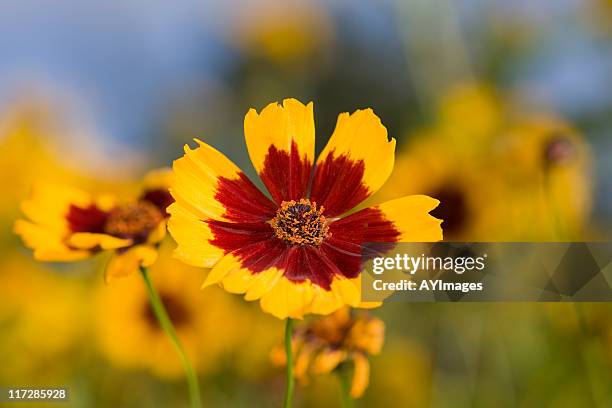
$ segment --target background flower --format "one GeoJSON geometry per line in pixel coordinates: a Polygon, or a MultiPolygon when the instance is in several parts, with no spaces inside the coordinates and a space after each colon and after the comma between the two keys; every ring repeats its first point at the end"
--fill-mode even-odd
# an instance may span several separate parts
{"type": "MultiPolygon", "coordinates": [[[[348,370],[351,376],[350,394],[354,399],[362,396],[370,381],[370,368],[368,356],[380,354],[383,345],[385,325],[380,319],[369,315],[364,312],[356,312],[353,316],[347,306],[330,315],[312,320],[298,328],[293,337],[293,344],[295,367],[295,375],[297,379],[307,383],[309,374],[325,374],[340,370],[348,370]]],[[[272,358],[275,363],[285,365],[286,359],[283,349],[277,348],[272,351],[272,358]]]]}
{"type": "MultiPolygon", "coordinates": [[[[150,268],[153,281],[191,361],[200,373],[212,372],[227,353],[234,348],[240,334],[246,334],[237,323],[240,319],[241,309],[235,305],[234,300],[213,289],[204,297],[199,289],[203,275],[198,269],[186,266],[171,258],[171,243],[164,245],[159,261],[150,268]]],[[[137,274],[124,279],[114,281],[108,285],[100,285],[96,297],[96,322],[98,343],[103,354],[120,367],[149,370],[159,376],[179,379],[183,373],[181,363],[173,351],[172,345],[160,327],[151,308],[146,290],[137,274]]]]}
{"type": "Polygon", "coordinates": [[[156,247],[166,234],[165,209],[172,201],[168,191],[169,178],[166,170],[158,170],[148,175],[138,197],[129,201],[122,201],[111,195],[103,195],[95,197],[83,191],[64,185],[39,182],[34,185],[30,198],[22,203],[21,207],[27,219],[20,219],[15,222],[15,232],[21,236],[25,244],[34,250],[35,258],[42,261],[73,261],[88,258],[104,250],[115,250],[105,272],[105,280],[129,275],[136,272],[140,266],[150,266],[157,257],[156,247]]]}

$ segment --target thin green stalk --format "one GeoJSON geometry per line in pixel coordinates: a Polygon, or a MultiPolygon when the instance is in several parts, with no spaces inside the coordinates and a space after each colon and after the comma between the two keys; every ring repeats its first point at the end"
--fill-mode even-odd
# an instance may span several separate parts
{"type": "Polygon", "coordinates": [[[293,331],[293,321],[291,318],[287,318],[286,321],[284,343],[285,347],[286,359],[286,386],[284,402],[284,408],[290,408],[292,405],[293,396],[295,380],[294,378],[293,367],[292,339],[293,331]]]}
{"type": "Polygon", "coordinates": [[[179,357],[184,369],[188,385],[191,405],[192,408],[201,408],[200,392],[197,377],[192,365],[188,358],[176,333],[175,329],[157,292],[153,285],[148,273],[147,268],[141,267],[140,272],[145,282],[151,305],[162,330],[166,333],[179,357]]]}
{"type": "Polygon", "coordinates": [[[338,378],[340,383],[341,405],[342,408],[353,408],[353,400],[351,396],[351,372],[350,367],[347,363],[343,363],[338,367],[337,372],[338,378]]]}

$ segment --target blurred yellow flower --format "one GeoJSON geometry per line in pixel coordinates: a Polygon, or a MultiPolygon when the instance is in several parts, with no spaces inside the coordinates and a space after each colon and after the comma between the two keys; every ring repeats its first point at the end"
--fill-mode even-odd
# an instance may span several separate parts
{"type": "Polygon", "coordinates": [[[234,38],[238,46],[248,53],[264,57],[277,64],[292,64],[307,61],[317,55],[321,48],[328,46],[333,36],[332,27],[325,10],[314,2],[308,1],[300,1],[288,2],[267,0],[249,4],[239,11],[238,17],[234,23],[235,27],[233,32],[234,38]]]}
{"type": "Polygon", "coordinates": [[[0,325],[2,332],[0,339],[0,350],[2,354],[2,369],[0,369],[0,382],[7,384],[47,384],[57,381],[73,367],[75,351],[83,339],[87,326],[87,293],[84,287],[74,279],[54,273],[22,255],[7,252],[0,260],[0,325]]]}
{"type": "MultiPolygon", "coordinates": [[[[159,259],[150,269],[155,286],[188,356],[196,370],[200,372],[210,372],[215,370],[221,358],[232,349],[247,335],[236,322],[241,319],[242,308],[217,288],[204,293],[198,288],[203,276],[200,270],[185,265],[171,258],[171,245],[166,243],[161,246],[159,259]]],[[[120,367],[135,369],[146,369],[163,378],[179,378],[183,373],[183,369],[170,341],[159,325],[150,304],[146,289],[138,275],[134,275],[115,281],[110,285],[100,285],[95,298],[96,311],[95,316],[97,340],[101,352],[112,362],[120,367]]]]}
{"type": "Polygon", "coordinates": [[[6,190],[0,203],[0,222],[11,222],[19,215],[19,202],[28,195],[33,184],[43,177],[47,181],[86,188],[91,192],[123,190],[127,185],[118,181],[118,174],[124,175],[127,171],[133,171],[133,164],[127,167],[115,166],[114,171],[105,173],[103,178],[94,176],[89,165],[92,159],[88,153],[77,156],[67,152],[66,135],[81,140],[93,141],[92,135],[83,135],[81,130],[76,130],[67,125],[67,121],[43,98],[23,97],[16,102],[8,105],[0,110],[0,184],[12,186],[6,190]],[[23,164],[26,157],[27,165],[23,164]]]}
{"type": "Polygon", "coordinates": [[[440,200],[440,204],[431,214],[443,220],[445,240],[456,241],[579,239],[583,237],[591,206],[591,176],[589,165],[592,159],[587,145],[577,132],[561,119],[551,116],[519,115],[509,111],[490,88],[484,85],[467,84],[452,89],[440,103],[440,115],[436,124],[413,135],[408,144],[400,153],[393,173],[376,198],[382,200],[405,194],[425,194],[440,200]]]}
{"type": "Polygon", "coordinates": [[[430,213],[443,221],[444,239],[448,241],[475,240],[485,239],[495,223],[497,214],[493,210],[492,201],[499,193],[499,186],[493,182],[494,175],[485,162],[467,158],[454,149],[453,145],[435,133],[422,132],[411,141],[405,150],[398,155],[393,173],[386,184],[374,199],[383,201],[398,195],[424,194],[437,199],[441,203],[430,213]]]}
{"type": "Polygon", "coordinates": [[[78,189],[61,185],[42,183],[35,184],[30,198],[22,203],[21,208],[28,220],[18,219],[15,224],[15,232],[21,236],[27,246],[33,249],[35,258],[42,261],[73,261],[87,258],[103,250],[114,250],[113,255],[106,270],[105,280],[128,275],[138,270],[138,266],[149,266],[155,261],[157,254],[156,247],[166,234],[166,207],[173,201],[168,191],[169,174],[168,170],[158,170],[147,176],[138,197],[121,203],[116,197],[108,195],[93,196],[78,189]]]}
{"type": "Polygon", "coordinates": [[[531,239],[565,240],[580,239],[584,236],[591,208],[592,184],[591,164],[593,159],[588,146],[578,132],[564,121],[553,116],[541,116],[526,119],[510,127],[497,142],[495,160],[506,165],[500,166],[503,178],[507,184],[508,193],[504,197],[507,211],[505,227],[516,236],[531,239]]]}
{"type": "MultiPolygon", "coordinates": [[[[383,322],[363,311],[355,313],[353,317],[349,308],[345,307],[327,316],[315,319],[297,328],[294,334],[292,350],[295,356],[295,375],[297,379],[305,381],[309,372],[315,374],[330,373],[341,365],[352,363],[354,369],[350,393],[353,398],[361,397],[368,385],[370,368],[367,356],[379,354],[383,346],[385,326],[383,322]]],[[[281,348],[275,348],[272,352],[272,361],[280,366],[286,364],[285,351],[281,348]]]]}

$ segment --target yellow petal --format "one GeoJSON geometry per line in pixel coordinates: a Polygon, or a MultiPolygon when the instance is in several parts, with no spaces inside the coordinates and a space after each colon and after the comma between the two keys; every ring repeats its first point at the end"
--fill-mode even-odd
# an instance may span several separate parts
{"type": "Polygon", "coordinates": [[[105,234],[93,233],[74,233],[69,236],[67,241],[70,246],[80,249],[91,249],[99,247],[103,249],[114,249],[126,247],[132,244],[132,240],[128,239],[122,239],[105,234]]]}
{"type": "Polygon", "coordinates": [[[387,131],[379,119],[371,109],[356,110],[353,114],[343,113],[339,115],[335,129],[328,143],[318,158],[316,164],[311,196],[318,204],[325,206],[330,215],[340,215],[353,207],[378,190],[384,183],[392,172],[394,161],[395,139],[388,140],[387,131]],[[340,181],[336,178],[340,175],[340,181]],[[333,177],[337,179],[328,180],[333,177]]]}
{"type": "Polygon", "coordinates": [[[253,273],[246,269],[240,268],[236,268],[225,276],[222,281],[222,287],[227,291],[231,293],[240,294],[245,293],[252,284],[256,276],[253,273]]]}
{"type": "Polygon", "coordinates": [[[92,197],[88,194],[77,189],[58,184],[42,183],[43,182],[34,184],[29,200],[24,201],[21,205],[21,210],[31,221],[44,227],[59,232],[67,232],[67,226],[66,215],[71,204],[81,207],[86,207],[94,202],[92,197]]]}
{"type": "Polygon", "coordinates": [[[438,207],[439,201],[433,198],[422,195],[413,195],[385,202],[375,207],[382,211],[385,218],[393,223],[395,227],[401,234],[397,241],[404,242],[434,242],[442,240],[442,229],[440,225],[442,221],[430,215],[429,212],[438,207]]]}
{"type": "Polygon", "coordinates": [[[262,309],[280,319],[291,318],[302,319],[305,314],[310,313],[310,308],[313,298],[312,284],[308,281],[301,283],[293,282],[282,276],[278,281],[274,287],[263,296],[260,301],[262,309]]]}
{"type": "Polygon", "coordinates": [[[174,253],[175,257],[190,265],[207,268],[211,268],[224,254],[223,250],[211,244],[210,241],[214,237],[207,223],[199,219],[191,212],[184,207],[177,203],[172,203],[167,210],[170,215],[168,222],[168,228],[171,234],[177,243],[177,247],[174,253]]]}
{"type": "Polygon", "coordinates": [[[352,326],[347,340],[353,348],[363,351],[371,355],[379,354],[382,348],[384,341],[385,326],[383,321],[377,318],[369,316],[364,316],[366,317],[357,318],[352,326]]]}
{"type": "MultiPolygon", "coordinates": [[[[219,267],[222,268],[227,264],[229,271],[223,272],[225,274],[221,280],[221,284],[224,289],[230,293],[241,294],[246,293],[245,300],[254,300],[258,299],[273,288],[284,272],[275,268],[271,268],[260,272],[254,273],[247,269],[240,267],[241,263],[233,257],[231,257],[219,267]]],[[[215,274],[219,273],[217,270],[215,274]]]]}
{"type": "Polygon", "coordinates": [[[124,277],[137,272],[141,266],[146,267],[151,266],[155,261],[157,257],[157,250],[153,247],[145,245],[139,245],[122,252],[117,252],[113,255],[108,264],[105,273],[105,280],[107,283],[116,278],[124,277]]]}
{"type": "Polygon", "coordinates": [[[151,244],[155,244],[161,242],[165,236],[167,228],[167,224],[165,220],[162,220],[153,231],[150,232],[148,237],[147,239],[147,243],[151,244]]]}
{"type": "Polygon", "coordinates": [[[313,299],[312,303],[310,307],[310,312],[316,314],[326,315],[334,312],[343,306],[344,304],[337,291],[326,290],[320,287],[315,285],[313,288],[313,299]]]}
{"type": "Polygon", "coordinates": [[[362,396],[369,383],[369,370],[370,372],[369,362],[367,358],[364,354],[360,353],[354,353],[353,356],[354,368],[354,372],[352,384],[350,393],[353,398],[358,398],[362,396]]]}
{"type": "Polygon", "coordinates": [[[186,145],[184,149],[186,154],[179,159],[175,160],[173,164],[174,177],[172,186],[170,190],[173,197],[180,205],[200,219],[205,219],[209,218],[222,220],[226,209],[215,197],[220,178],[232,180],[240,178],[241,171],[227,157],[217,150],[203,142],[196,140],[198,147],[193,149],[186,145]]]}
{"type": "Polygon", "coordinates": [[[311,343],[305,343],[302,347],[297,354],[295,361],[294,370],[294,374],[297,379],[305,379],[315,348],[311,343]]]}
{"type": "Polygon", "coordinates": [[[279,205],[282,201],[295,200],[304,197],[310,176],[310,170],[314,160],[315,132],[312,101],[307,106],[294,99],[285,99],[282,105],[275,103],[269,104],[259,114],[252,108],[245,117],[244,128],[246,142],[251,161],[274,199],[279,205]],[[281,160],[282,156],[286,161],[281,160]]]}
{"type": "Polygon", "coordinates": [[[274,287],[283,274],[283,271],[275,268],[271,268],[264,271],[257,273],[244,297],[248,301],[254,300],[258,299],[274,287]]]}
{"type": "Polygon", "coordinates": [[[16,220],[14,228],[15,233],[21,236],[26,246],[34,250],[34,258],[40,261],[73,261],[88,258],[93,254],[90,251],[78,250],[68,247],[64,242],[63,235],[56,231],[44,228],[40,226],[24,220],[16,220]]]}
{"type": "Polygon", "coordinates": [[[340,363],[346,360],[347,354],[346,350],[327,348],[319,352],[313,363],[313,371],[316,373],[328,373],[335,369],[340,363]]]}
{"type": "Polygon", "coordinates": [[[336,293],[339,298],[342,302],[344,304],[352,306],[356,306],[360,303],[361,299],[361,282],[360,277],[352,279],[348,279],[340,276],[336,276],[332,282],[331,288],[334,293],[336,293]]]}
{"type": "Polygon", "coordinates": [[[213,284],[220,283],[231,271],[237,270],[241,268],[241,264],[240,260],[231,254],[227,254],[218,261],[211,270],[208,274],[202,286],[203,289],[213,284]]]}

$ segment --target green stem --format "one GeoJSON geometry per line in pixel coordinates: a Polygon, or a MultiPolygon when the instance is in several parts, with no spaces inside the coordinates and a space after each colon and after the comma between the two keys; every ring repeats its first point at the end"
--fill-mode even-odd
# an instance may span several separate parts
{"type": "Polygon", "coordinates": [[[286,388],[284,402],[284,408],[290,408],[292,405],[293,396],[295,380],[294,378],[293,367],[292,339],[293,329],[293,321],[290,317],[286,319],[285,333],[284,344],[285,342],[286,364],[286,388]]]}
{"type": "Polygon", "coordinates": [[[166,333],[179,357],[183,366],[185,372],[188,385],[191,405],[192,408],[201,408],[200,392],[197,377],[191,363],[188,358],[176,333],[175,329],[157,292],[153,285],[148,273],[147,268],[141,267],[140,272],[145,282],[151,305],[162,330],[166,333]]]}
{"type": "Polygon", "coordinates": [[[351,371],[349,366],[347,363],[343,363],[338,367],[337,374],[340,382],[341,400],[341,408],[353,408],[353,400],[350,393],[351,389],[351,371]]]}

